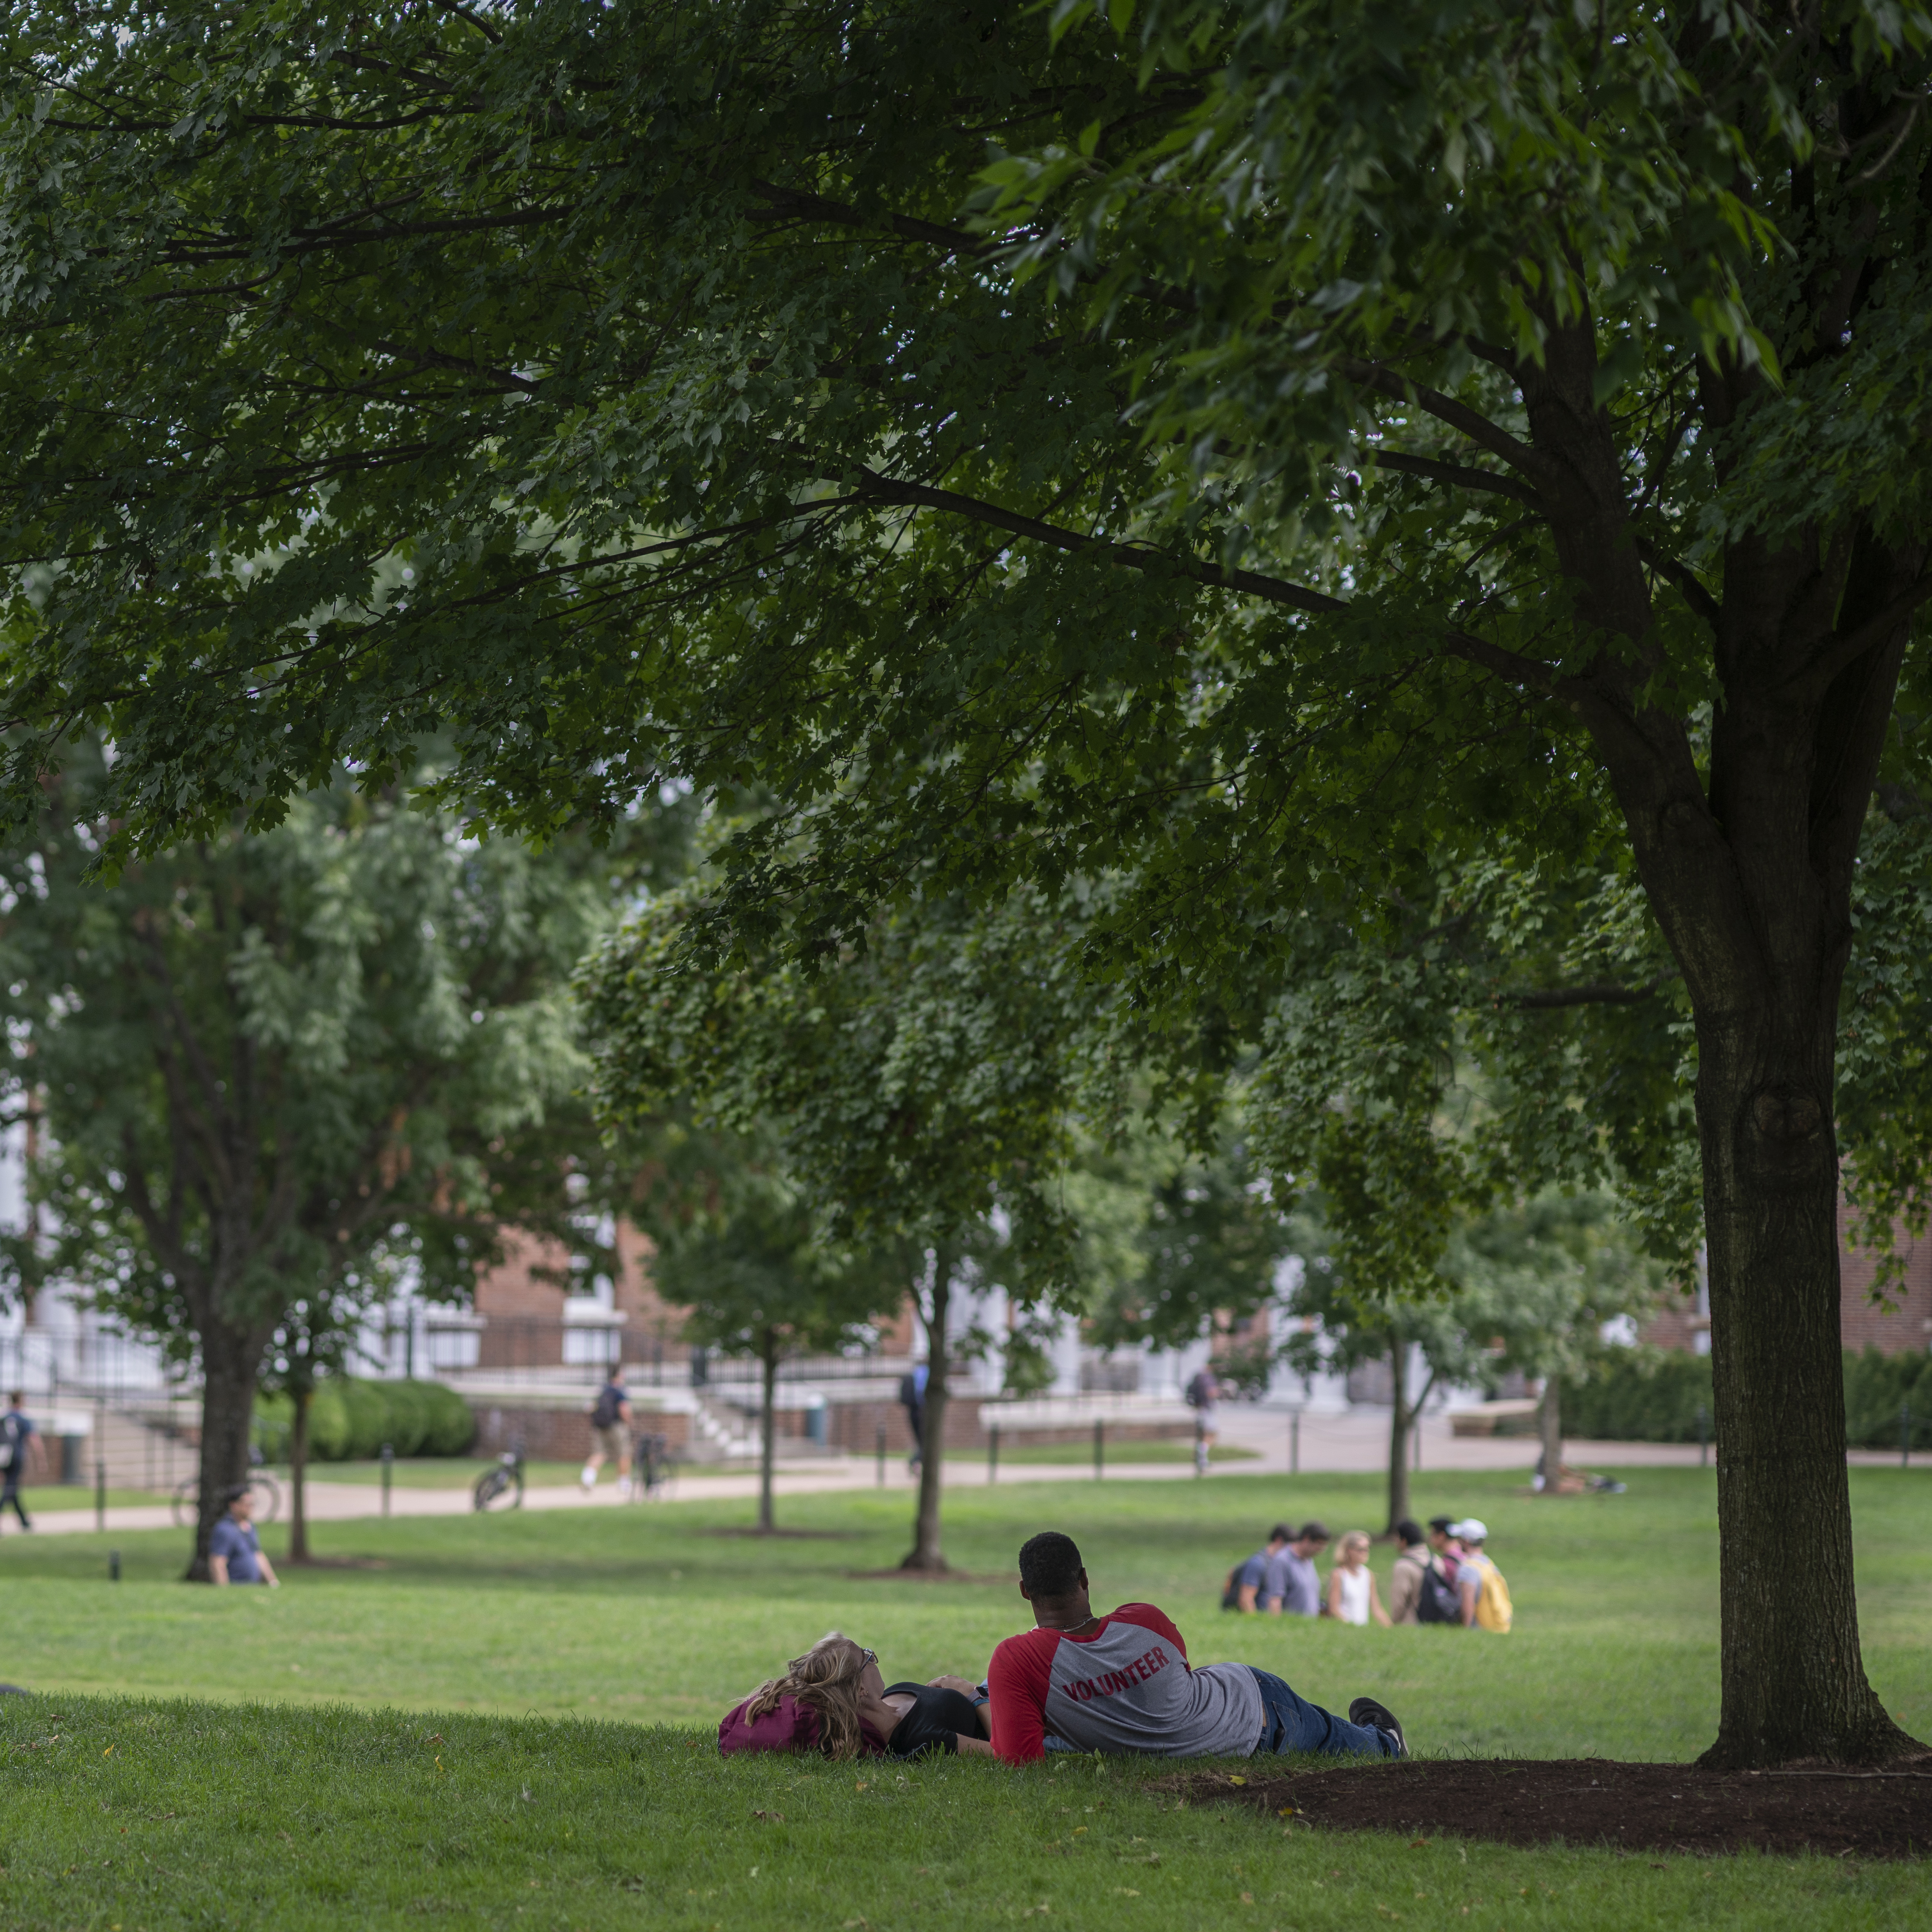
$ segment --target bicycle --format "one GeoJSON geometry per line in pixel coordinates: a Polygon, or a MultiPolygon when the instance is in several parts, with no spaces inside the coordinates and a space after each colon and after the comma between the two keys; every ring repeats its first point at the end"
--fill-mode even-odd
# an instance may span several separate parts
{"type": "Polygon", "coordinates": [[[647,1434],[636,1438],[634,1464],[638,1476],[632,1490],[633,1499],[646,1499],[659,1495],[674,1478],[681,1457],[670,1448],[668,1437],[662,1434],[647,1434]]]}
{"type": "MultiPolygon", "coordinates": [[[[258,1526],[272,1523],[278,1520],[282,1502],[280,1486],[265,1469],[252,1470],[247,1481],[254,1498],[253,1520],[258,1526]]],[[[190,1474],[177,1484],[171,1495],[171,1511],[176,1526],[185,1528],[198,1522],[200,1516],[200,1476],[190,1474]]]]}
{"type": "Polygon", "coordinates": [[[472,1489],[473,1510],[485,1513],[514,1492],[514,1498],[507,1507],[519,1509],[524,1503],[525,1483],[524,1456],[520,1444],[501,1454],[495,1466],[482,1472],[472,1489]]]}

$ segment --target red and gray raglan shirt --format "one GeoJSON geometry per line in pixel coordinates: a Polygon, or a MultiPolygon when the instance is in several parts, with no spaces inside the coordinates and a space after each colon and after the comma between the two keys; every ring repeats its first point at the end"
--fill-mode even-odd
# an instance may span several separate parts
{"type": "Polygon", "coordinates": [[[1182,1638],[1168,1617],[1150,1604],[1124,1604],[1078,1636],[1045,1627],[1006,1640],[997,1648],[988,1668],[992,1744],[996,1755],[1012,1762],[1036,1762],[1045,1755],[1044,1738],[1051,1733],[1076,1750],[1181,1756],[1251,1754],[1260,1741],[1265,1715],[1260,1688],[1251,1668],[1236,1663],[1190,1668],[1182,1638]]]}

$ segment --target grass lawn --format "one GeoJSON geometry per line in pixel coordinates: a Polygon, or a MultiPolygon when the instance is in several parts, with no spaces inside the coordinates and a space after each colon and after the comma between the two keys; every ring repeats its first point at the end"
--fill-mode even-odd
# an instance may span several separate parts
{"type": "MultiPolygon", "coordinates": [[[[1176,1616],[1197,1661],[1234,1655],[1271,1669],[1331,1706],[1367,1691],[1398,1711],[1418,1752],[1685,1759],[1709,1742],[1717,1714],[1714,1477],[1699,1470],[1641,1469],[1625,1497],[1534,1500],[1508,1474],[1419,1477],[1418,1508],[1484,1515],[1519,1611],[1510,1639],[1435,1629],[1360,1630],[1218,1612],[1220,1578],[1280,1515],[1323,1516],[1336,1530],[1377,1522],[1375,1478],[1220,1476],[1206,1484],[1080,1481],[959,1492],[948,1502],[948,1554],[981,1581],[926,1585],[869,1576],[904,1552],[911,1498],[904,1490],[784,1499],[781,1521],[818,1534],[768,1542],[718,1532],[749,1524],[749,1503],[698,1498],[648,1508],[322,1524],[318,1546],[348,1566],[295,1573],[279,1593],[179,1586],[180,1532],[116,1533],[125,1580],[109,1583],[102,1538],[9,1539],[0,1550],[0,1677],[50,1695],[0,1702],[13,1796],[0,1836],[0,1923],[20,1927],[398,1924],[442,1914],[460,1924],[831,1928],[831,1932],[1013,1922],[1047,1904],[1048,1924],[1126,1928],[1225,1922],[1270,1929],[1381,1922],[1390,1913],[1486,1925],[1906,1924],[1932,1907],[1928,1868],[1813,1861],[1640,1859],[1286,1832],[1244,1815],[1161,1809],[1140,1766],[1078,1761],[1051,1773],[956,1761],[908,1769],[718,1761],[710,1742],[722,1708],[835,1623],[878,1648],[892,1676],[980,1670],[994,1642],[1028,1621],[1010,1577],[1017,1543],[1036,1527],[1059,1526],[1079,1538],[1101,1602],[1148,1596],[1176,1616]]],[[[1929,1478],[1922,1472],[1852,1471],[1867,1664],[1888,1706],[1919,1736],[1932,1736],[1932,1620],[1925,1616],[1929,1478]]]]}
{"type": "MultiPolygon", "coordinates": [[[[96,1492],[92,1484],[62,1484],[22,1486],[20,1494],[31,1518],[49,1511],[61,1513],[92,1510],[96,1505],[96,1492]]],[[[109,1508],[166,1504],[169,1492],[110,1486],[105,1500],[109,1508]]],[[[0,1538],[18,1532],[17,1521],[10,1510],[0,1521],[0,1538]]]]}

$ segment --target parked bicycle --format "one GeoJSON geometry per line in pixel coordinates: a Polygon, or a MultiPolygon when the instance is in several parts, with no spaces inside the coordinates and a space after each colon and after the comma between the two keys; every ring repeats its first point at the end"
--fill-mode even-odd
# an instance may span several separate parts
{"type": "Polygon", "coordinates": [[[478,1512],[485,1512],[494,1507],[521,1508],[524,1501],[525,1485],[525,1460],[521,1444],[500,1454],[496,1466],[484,1472],[478,1478],[472,1489],[473,1509],[478,1512]]]}
{"type": "MultiPolygon", "coordinates": [[[[253,1497],[252,1519],[258,1527],[277,1521],[282,1502],[280,1486],[265,1468],[254,1469],[247,1480],[253,1497]]],[[[200,1476],[191,1474],[177,1484],[172,1493],[171,1508],[173,1520],[178,1527],[188,1527],[198,1521],[200,1513],[200,1476]]]]}
{"type": "Polygon", "coordinates": [[[632,1492],[634,1498],[642,1499],[660,1495],[674,1479],[681,1459],[672,1448],[666,1436],[661,1434],[646,1434],[637,1437],[634,1448],[634,1466],[638,1475],[632,1492]]]}

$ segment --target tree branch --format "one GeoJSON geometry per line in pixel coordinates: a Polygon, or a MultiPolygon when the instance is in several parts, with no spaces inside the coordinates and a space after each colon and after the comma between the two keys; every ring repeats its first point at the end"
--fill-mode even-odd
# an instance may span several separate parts
{"type": "Polygon", "coordinates": [[[1342,356],[1334,364],[1340,374],[1363,386],[1378,389],[1397,400],[1414,404],[1484,447],[1541,486],[1547,486],[1556,479],[1557,466],[1552,460],[1509,434],[1475,410],[1433,389],[1418,384],[1388,365],[1342,356]]]}
{"type": "Polygon", "coordinates": [[[1151,547],[1120,544],[1087,536],[960,494],[891,478],[862,467],[858,472],[860,494],[898,504],[934,509],[961,516],[1071,552],[1097,552],[1124,567],[1150,572],[1164,570],[1216,587],[1234,590],[1279,604],[1318,614],[1334,614],[1347,609],[1344,602],[1282,580],[1246,571],[1228,571],[1151,547]]]}
{"type": "Polygon", "coordinates": [[[1639,536],[1634,542],[1640,560],[1668,579],[1679,591],[1694,613],[1715,628],[1722,617],[1722,605],[1687,565],[1663,552],[1648,539],[1639,536]]]}
{"type": "Polygon", "coordinates": [[[1587,984],[1575,987],[1539,990],[1496,995],[1496,1003],[1536,1010],[1558,1010],[1594,1004],[1631,1005],[1640,1004],[1651,998],[1675,974],[1661,974],[1643,986],[1631,988],[1608,983],[1587,984]]]}
{"type": "Polygon", "coordinates": [[[1802,679],[1819,679],[1826,684],[1867,651],[1882,641],[1932,595],[1932,574],[1918,579],[1871,616],[1846,633],[1834,635],[1827,646],[1784,681],[1786,686],[1802,679]]]}
{"type": "Polygon", "coordinates": [[[1392,452],[1376,451],[1371,459],[1376,466],[1466,488],[1501,495],[1520,501],[1544,515],[1550,514],[1548,506],[1532,488],[1514,478],[1470,466],[1392,452]]]}
{"type": "Polygon", "coordinates": [[[790,215],[810,217],[854,228],[874,229],[882,226],[904,239],[940,245],[950,252],[978,259],[994,254],[996,245],[964,231],[894,213],[868,215],[851,206],[807,192],[785,188],[761,179],[752,183],[753,190],[772,206],[773,214],[761,219],[773,219],[790,215]]]}

